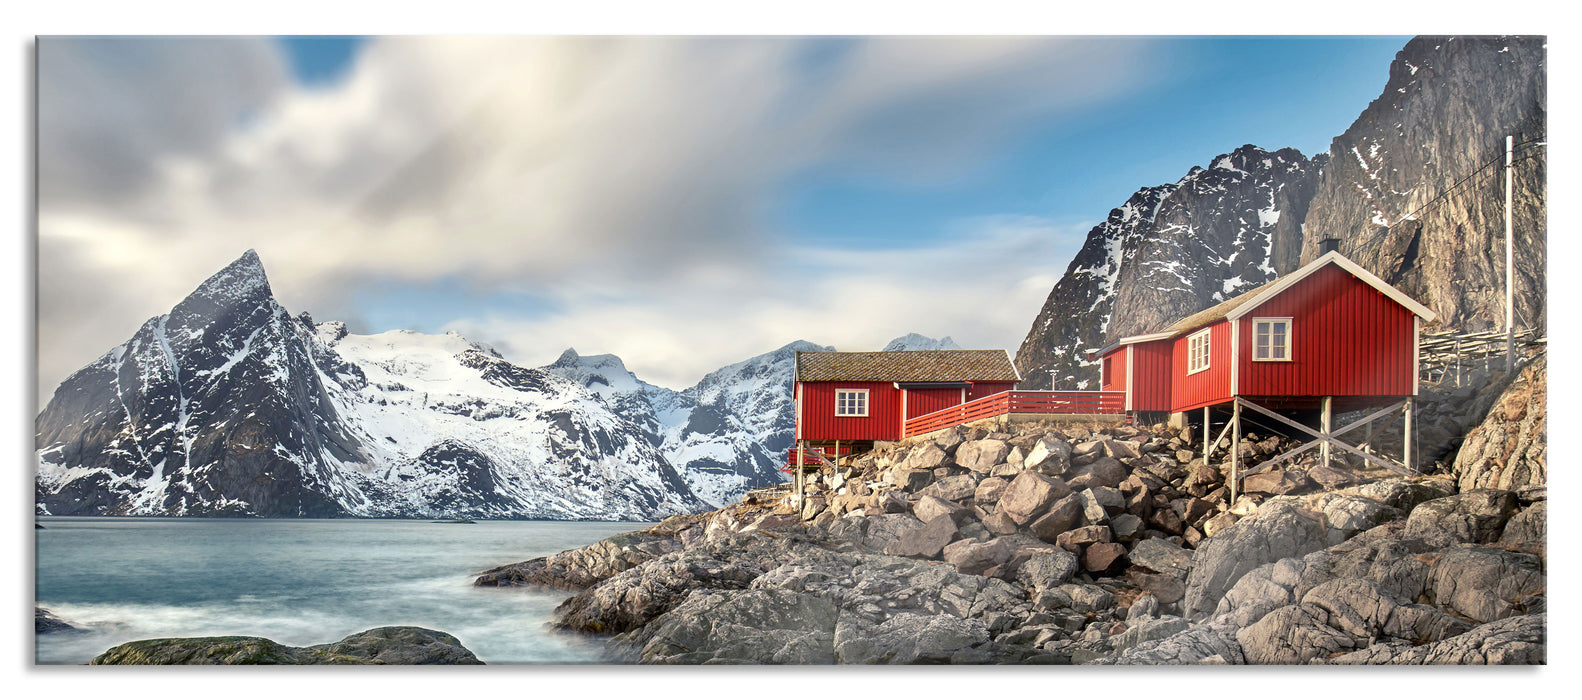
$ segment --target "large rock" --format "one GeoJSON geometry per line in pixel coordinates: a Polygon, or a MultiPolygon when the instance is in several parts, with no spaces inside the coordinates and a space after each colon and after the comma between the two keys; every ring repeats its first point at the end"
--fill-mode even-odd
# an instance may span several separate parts
{"type": "Polygon", "coordinates": [[[1023,468],[1037,471],[1044,474],[1060,476],[1069,468],[1072,449],[1068,442],[1052,437],[1043,437],[1034,444],[1023,461],[1023,468]]]}
{"type": "Polygon", "coordinates": [[[930,471],[936,468],[947,465],[950,461],[949,455],[936,442],[930,442],[913,448],[906,458],[901,464],[901,468],[907,470],[925,470],[930,471]]]}
{"type": "Polygon", "coordinates": [[[1546,524],[1547,516],[1547,501],[1539,501],[1519,512],[1507,522],[1498,541],[1501,546],[1513,548],[1545,555],[1547,530],[1546,524]]]}
{"type": "Polygon", "coordinates": [[[979,481],[970,474],[963,474],[940,479],[918,492],[923,496],[931,496],[947,501],[960,502],[973,497],[979,481]]]}
{"type": "Polygon", "coordinates": [[[1078,570],[1078,559],[1072,553],[1059,549],[1038,552],[1033,555],[1017,569],[1016,580],[1034,591],[1039,591],[1056,587],[1068,582],[1078,570]]]}
{"type": "Polygon", "coordinates": [[[1518,501],[1514,492],[1501,490],[1480,489],[1422,503],[1412,510],[1407,520],[1406,535],[1438,541],[1443,540],[1466,543],[1489,543],[1497,541],[1507,520],[1516,513],[1518,501]]]}
{"type": "Polygon", "coordinates": [[[1077,494],[1069,494],[1051,505],[1044,514],[1030,523],[1029,530],[1034,536],[1046,542],[1055,542],[1061,534],[1079,525],[1082,519],[1083,505],[1077,494]]]}
{"type": "Polygon", "coordinates": [[[921,524],[902,532],[896,541],[885,550],[886,554],[908,557],[918,557],[930,559],[938,558],[945,546],[957,537],[957,526],[949,514],[940,514],[921,524]]]}
{"type": "Polygon", "coordinates": [[[947,516],[958,524],[964,521],[971,512],[970,508],[931,496],[922,496],[913,507],[913,513],[919,521],[927,522],[939,516],[947,516]]]}
{"type": "Polygon", "coordinates": [[[1193,567],[1187,579],[1187,589],[1182,603],[1184,616],[1190,619],[1212,613],[1223,595],[1244,575],[1258,566],[1288,557],[1300,556],[1328,547],[1325,529],[1320,520],[1288,500],[1275,500],[1263,505],[1253,514],[1241,520],[1220,534],[1201,543],[1193,556],[1193,567]]]}
{"type": "Polygon", "coordinates": [[[1453,470],[1462,491],[1486,488],[1514,490],[1524,486],[1547,484],[1547,354],[1541,355],[1519,373],[1518,378],[1508,386],[1482,423],[1467,434],[1455,460],[1453,470]]]}
{"type": "Polygon", "coordinates": [[[1192,568],[1193,552],[1162,539],[1150,538],[1137,543],[1129,556],[1132,564],[1146,568],[1158,573],[1174,575],[1184,580],[1192,568]]]}
{"type": "Polygon", "coordinates": [[[956,451],[955,460],[958,465],[974,472],[986,474],[996,465],[1004,461],[1010,452],[1012,447],[1002,440],[982,439],[963,443],[956,451]]]}
{"type": "Polygon", "coordinates": [[[1479,547],[1464,547],[1449,549],[1433,563],[1427,587],[1435,603],[1448,607],[1477,622],[1486,622],[1524,613],[1523,603],[1545,593],[1546,581],[1541,562],[1536,555],[1479,547]]]}
{"type": "Polygon", "coordinates": [[[674,537],[650,534],[645,532],[632,532],[614,536],[585,547],[527,561],[494,568],[480,574],[474,581],[475,586],[495,587],[518,586],[540,586],[568,590],[581,590],[597,584],[617,574],[662,555],[681,549],[681,543],[674,537]]]}
{"type": "Polygon", "coordinates": [[[615,646],[615,650],[636,649],[637,660],[647,663],[686,663],[725,662],[793,664],[833,664],[835,631],[839,611],[836,605],[820,596],[780,590],[761,589],[724,592],[700,592],[639,630],[622,637],[623,646],[615,646]]]}
{"type": "Polygon", "coordinates": [[[1000,537],[984,542],[978,542],[970,540],[961,540],[946,546],[942,552],[942,558],[955,567],[961,574],[980,575],[991,568],[1006,563],[1011,557],[1011,550],[1000,537]]]}
{"type": "Polygon", "coordinates": [[[1099,486],[1117,488],[1127,477],[1127,471],[1124,465],[1116,459],[1109,457],[1102,457],[1079,469],[1066,480],[1073,490],[1080,490],[1099,486]]]}
{"type": "Polygon", "coordinates": [[[998,505],[999,511],[1004,513],[1018,524],[1025,526],[1039,516],[1055,501],[1070,494],[1071,490],[1066,483],[1057,477],[1046,476],[1032,471],[1023,471],[1011,481],[1002,494],[998,505]]]}
{"type": "Polygon", "coordinates": [[[1309,487],[1313,483],[1300,474],[1280,469],[1271,469],[1247,477],[1242,480],[1242,489],[1248,493],[1262,493],[1274,495],[1285,495],[1295,493],[1309,487]]]}
{"type": "Polygon", "coordinates": [[[240,636],[195,638],[171,638],[134,641],[113,647],[90,661],[91,665],[467,665],[478,665],[482,663],[452,635],[417,627],[381,627],[349,636],[336,643],[305,647],[289,647],[265,638],[240,636]]]}
{"type": "Polygon", "coordinates": [[[84,630],[70,624],[56,616],[51,612],[41,607],[35,606],[35,633],[40,634],[64,632],[76,632],[84,630]]]}

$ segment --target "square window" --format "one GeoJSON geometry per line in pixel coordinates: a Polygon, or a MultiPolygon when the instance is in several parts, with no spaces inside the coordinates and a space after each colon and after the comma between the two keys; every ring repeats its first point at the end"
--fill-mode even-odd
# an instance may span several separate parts
{"type": "Polygon", "coordinates": [[[1291,318],[1254,318],[1253,323],[1254,334],[1253,345],[1253,361],[1291,361],[1291,345],[1290,340],[1291,318]]]}
{"type": "Polygon", "coordinates": [[[835,416],[860,417],[868,415],[867,403],[868,390],[836,390],[836,405],[835,416]]]}

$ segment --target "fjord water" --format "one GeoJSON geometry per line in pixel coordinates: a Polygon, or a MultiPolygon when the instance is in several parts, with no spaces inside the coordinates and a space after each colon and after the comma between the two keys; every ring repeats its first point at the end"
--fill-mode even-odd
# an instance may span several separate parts
{"type": "Polygon", "coordinates": [[[87,632],[38,635],[35,661],[40,664],[80,664],[118,643],[147,638],[234,635],[263,636],[294,647],[328,643],[360,631],[387,625],[415,625],[451,633],[486,663],[587,663],[600,661],[600,642],[547,630],[544,625],[554,607],[570,594],[552,591],[472,587],[473,575],[487,568],[571,549],[615,534],[647,527],[644,523],[481,521],[474,524],[440,524],[427,521],[164,518],[43,517],[36,533],[36,601],[87,632]]]}

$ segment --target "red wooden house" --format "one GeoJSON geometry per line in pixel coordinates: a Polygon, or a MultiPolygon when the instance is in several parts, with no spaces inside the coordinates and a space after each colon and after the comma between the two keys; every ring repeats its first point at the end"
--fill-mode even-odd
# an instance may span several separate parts
{"type": "MultiPolygon", "coordinates": [[[[1436,314],[1333,250],[1293,272],[1225,302],[1182,319],[1159,332],[1123,338],[1099,351],[1102,389],[1125,392],[1128,412],[1167,411],[1175,415],[1203,408],[1205,429],[1211,426],[1209,408],[1230,405],[1237,426],[1244,406],[1296,426],[1273,411],[1320,409],[1322,435],[1329,435],[1331,413],[1397,403],[1405,411],[1410,432],[1411,398],[1418,394],[1418,335],[1421,322],[1434,320],[1436,314]]],[[[1320,437],[1326,449],[1335,441],[1320,437]]],[[[1402,460],[1411,463],[1409,451],[1402,460]]]]}
{"type": "Polygon", "coordinates": [[[832,448],[842,446],[842,455],[855,444],[860,448],[878,440],[900,440],[905,420],[1010,390],[1021,378],[1005,350],[930,350],[874,352],[797,352],[795,365],[796,439],[801,446],[832,448]]]}

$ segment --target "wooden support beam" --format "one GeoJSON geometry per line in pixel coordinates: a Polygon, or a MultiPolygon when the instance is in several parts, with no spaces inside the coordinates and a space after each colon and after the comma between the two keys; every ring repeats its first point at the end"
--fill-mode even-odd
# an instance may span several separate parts
{"type": "Polygon", "coordinates": [[[1262,472],[1321,442],[1326,442],[1358,456],[1368,462],[1399,473],[1416,476],[1416,472],[1366,453],[1337,439],[1338,435],[1351,430],[1385,413],[1393,412],[1395,407],[1388,408],[1375,413],[1338,431],[1325,435],[1297,422],[1241,398],[1234,399],[1240,405],[1288,425],[1309,435],[1316,439],[1264,463],[1260,464],[1256,469],[1248,470],[1242,477],[1262,472]]]}
{"type": "Polygon", "coordinates": [[[1403,440],[1403,464],[1414,473],[1417,472],[1415,460],[1415,427],[1414,423],[1415,405],[1414,399],[1409,398],[1405,401],[1403,440]]]}
{"type": "Polygon", "coordinates": [[[1207,464],[1211,456],[1213,447],[1216,441],[1211,441],[1212,436],[1210,418],[1210,407],[1206,405],[1203,409],[1203,435],[1205,442],[1203,451],[1205,464],[1207,464]]]}
{"type": "MultiPolygon", "coordinates": [[[[1332,406],[1332,396],[1323,396],[1321,406],[1321,423],[1320,430],[1323,434],[1327,435],[1331,434],[1332,406]]],[[[1321,446],[1321,465],[1328,467],[1331,463],[1332,455],[1330,443],[1326,441],[1321,446]]]]}
{"type": "Polygon", "coordinates": [[[1234,505],[1236,501],[1238,486],[1241,403],[1238,399],[1233,405],[1231,423],[1233,427],[1232,440],[1230,447],[1231,458],[1230,491],[1230,497],[1229,504],[1234,505]]]}

